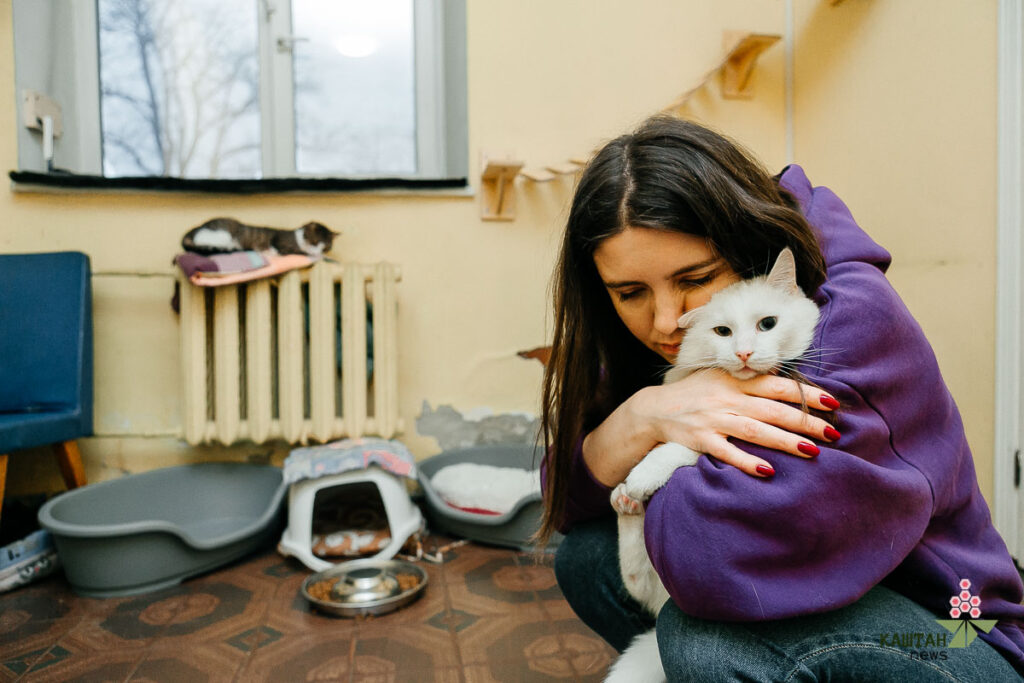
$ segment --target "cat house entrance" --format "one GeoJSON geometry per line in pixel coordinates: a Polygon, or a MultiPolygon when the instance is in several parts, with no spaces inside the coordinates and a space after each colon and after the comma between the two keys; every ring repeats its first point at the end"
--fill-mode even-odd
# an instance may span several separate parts
{"type": "Polygon", "coordinates": [[[277,547],[282,554],[296,557],[313,571],[323,571],[349,559],[371,556],[381,560],[392,559],[410,537],[422,528],[423,520],[420,510],[411,500],[403,479],[375,465],[361,469],[317,476],[292,483],[289,488],[288,525],[277,547]]]}
{"type": "Polygon", "coordinates": [[[390,543],[392,537],[384,502],[378,486],[369,480],[336,485],[321,489],[315,495],[312,514],[310,550],[316,557],[331,561],[376,555],[390,543]]]}

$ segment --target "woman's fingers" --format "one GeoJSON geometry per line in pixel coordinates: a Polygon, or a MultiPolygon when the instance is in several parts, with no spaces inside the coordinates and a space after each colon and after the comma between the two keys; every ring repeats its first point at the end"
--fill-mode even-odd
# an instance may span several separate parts
{"type": "Polygon", "coordinates": [[[753,444],[803,457],[812,458],[817,456],[821,449],[805,437],[756,419],[738,415],[722,417],[723,423],[720,430],[723,434],[734,437],[753,444]]]}
{"type": "Polygon", "coordinates": [[[775,473],[770,463],[763,459],[744,451],[729,441],[727,437],[731,436],[773,449],[809,458],[816,456],[817,447],[803,439],[804,449],[800,448],[797,441],[793,440],[793,435],[770,425],[742,416],[730,415],[710,431],[700,431],[695,434],[679,425],[669,429],[669,440],[678,443],[684,443],[687,437],[695,437],[695,443],[690,447],[697,452],[704,453],[726,464],[732,465],[753,476],[770,477],[775,473]]]}
{"type": "Polygon", "coordinates": [[[679,381],[650,391],[643,396],[650,401],[645,410],[658,423],[654,433],[656,441],[680,443],[754,476],[769,477],[775,475],[771,463],[742,450],[727,439],[731,437],[767,448],[806,458],[816,457],[820,451],[818,443],[832,443],[840,438],[839,432],[824,420],[800,408],[801,403],[818,410],[835,410],[839,403],[825,391],[790,379],[772,376],[761,376],[746,380],[738,380],[719,370],[702,370],[679,381]]]}
{"type": "Polygon", "coordinates": [[[723,463],[730,465],[752,476],[763,478],[769,478],[775,475],[774,468],[766,461],[743,451],[723,438],[719,438],[707,446],[707,454],[723,463]]]}
{"type": "Polygon", "coordinates": [[[798,404],[805,402],[809,407],[821,410],[834,410],[839,408],[839,402],[828,393],[818,388],[803,384],[791,379],[769,375],[763,375],[746,380],[739,380],[741,388],[746,394],[772,400],[798,404]]]}
{"type": "Polygon", "coordinates": [[[840,435],[829,423],[818,417],[793,406],[774,400],[756,397],[750,397],[743,410],[743,415],[780,428],[796,440],[802,440],[799,435],[804,435],[820,441],[830,443],[838,440],[840,435]]]}

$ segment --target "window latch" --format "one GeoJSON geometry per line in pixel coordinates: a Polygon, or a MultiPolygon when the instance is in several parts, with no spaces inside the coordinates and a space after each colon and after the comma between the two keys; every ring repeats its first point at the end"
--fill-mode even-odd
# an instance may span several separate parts
{"type": "Polygon", "coordinates": [[[268,1],[270,0],[260,0],[260,4],[263,10],[264,16],[264,21],[268,23],[271,21],[273,15],[278,9],[268,1]]]}
{"type": "Polygon", "coordinates": [[[297,42],[308,42],[310,38],[298,36],[290,35],[288,36],[279,36],[276,40],[277,52],[293,52],[297,42]]]}

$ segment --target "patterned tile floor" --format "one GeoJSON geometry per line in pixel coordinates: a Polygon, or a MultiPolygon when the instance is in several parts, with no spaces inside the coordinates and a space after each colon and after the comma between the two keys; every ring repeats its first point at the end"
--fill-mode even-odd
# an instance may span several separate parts
{"type": "MultiPolygon", "coordinates": [[[[377,617],[353,619],[332,618],[310,609],[297,591],[309,571],[297,562],[268,550],[231,566],[158,592],[128,598],[92,599],[76,596],[60,574],[0,596],[0,681],[163,681],[172,682],[269,681],[466,682],[601,681],[615,652],[575,617],[556,585],[549,558],[471,544],[446,552],[443,564],[422,563],[430,579],[421,599],[400,611],[377,617]]],[[[430,536],[427,550],[451,540],[430,536]]]]}

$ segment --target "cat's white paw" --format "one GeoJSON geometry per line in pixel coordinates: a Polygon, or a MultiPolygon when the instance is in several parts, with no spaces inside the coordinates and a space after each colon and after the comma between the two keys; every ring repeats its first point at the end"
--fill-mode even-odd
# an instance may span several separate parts
{"type": "Polygon", "coordinates": [[[624,481],[626,496],[639,501],[647,501],[653,493],[665,485],[678,467],[694,465],[700,455],[690,449],[675,443],[665,443],[651,450],[631,471],[624,481]]]}
{"type": "Polygon", "coordinates": [[[627,494],[627,488],[625,482],[616,486],[611,495],[610,501],[613,508],[618,514],[627,515],[638,515],[644,513],[643,501],[634,498],[627,494]]]}
{"type": "Polygon", "coordinates": [[[621,486],[623,487],[623,496],[629,499],[645,502],[650,499],[651,495],[665,484],[671,476],[673,469],[667,473],[667,476],[661,476],[663,473],[640,472],[640,476],[634,476],[635,470],[628,476],[621,486]],[[658,476],[641,476],[645,474],[654,474],[658,476]]]}

